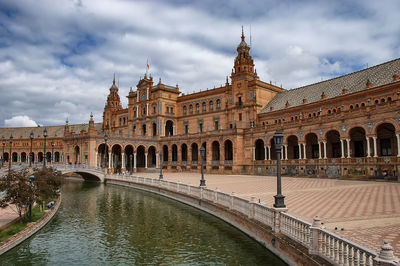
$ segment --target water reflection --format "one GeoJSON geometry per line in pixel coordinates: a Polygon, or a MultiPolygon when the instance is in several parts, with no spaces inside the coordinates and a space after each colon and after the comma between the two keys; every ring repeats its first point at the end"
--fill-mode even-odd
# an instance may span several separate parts
{"type": "Polygon", "coordinates": [[[283,265],[283,263],[257,243],[229,225],[214,217],[191,207],[153,194],[117,186],[78,182],[74,181],[63,185],[63,202],[58,213],[50,223],[31,239],[25,242],[18,247],[0,257],[0,265],[114,265],[118,264],[143,265],[205,265],[283,265]]]}

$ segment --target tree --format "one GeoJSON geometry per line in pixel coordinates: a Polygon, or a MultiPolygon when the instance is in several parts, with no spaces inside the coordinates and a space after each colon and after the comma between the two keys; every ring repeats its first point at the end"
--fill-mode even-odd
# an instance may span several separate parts
{"type": "Polygon", "coordinates": [[[43,207],[46,201],[57,196],[57,191],[61,184],[61,174],[53,170],[53,168],[41,168],[39,169],[34,169],[34,177],[35,177],[34,181],[35,187],[36,201],[43,207]]]}
{"type": "Polygon", "coordinates": [[[2,177],[0,183],[0,191],[4,193],[4,197],[0,201],[0,207],[4,208],[8,206],[15,206],[17,212],[20,218],[22,216],[22,211],[25,206],[34,203],[35,199],[35,194],[32,187],[29,184],[29,174],[27,170],[28,169],[24,169],[17,171],[11,169],[7,176],[2,177]]]}

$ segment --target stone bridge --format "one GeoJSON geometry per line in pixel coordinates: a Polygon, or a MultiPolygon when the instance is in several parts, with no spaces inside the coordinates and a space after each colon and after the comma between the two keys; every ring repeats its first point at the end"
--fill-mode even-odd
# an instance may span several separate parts
{"type": "Polygon", "coordinates": [[[92,181],[104,183],[104,170],[97,168],[93,168],[82,166],[84,167],[71,167],[65,166],[67,167],[57,167],[57,170],[61,171],[62,174],[74,173],[79,175],[87,181],[92,181]]]}

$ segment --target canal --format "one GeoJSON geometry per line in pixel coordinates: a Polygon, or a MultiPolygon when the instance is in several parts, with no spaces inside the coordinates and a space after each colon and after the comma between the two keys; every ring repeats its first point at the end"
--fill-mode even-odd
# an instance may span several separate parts
{"type": "Polygon", "coordinates": [[[35,235],[17,247],[0,257],[0,265],[145,265],[285,265],[282,261],[259,244],[240,231],[213,216],[181,203],[150,193],[113,185],[107,185],[74,181],[70,180],[62,186],[63,202],[58,212],[51,222],[35,235]]]}

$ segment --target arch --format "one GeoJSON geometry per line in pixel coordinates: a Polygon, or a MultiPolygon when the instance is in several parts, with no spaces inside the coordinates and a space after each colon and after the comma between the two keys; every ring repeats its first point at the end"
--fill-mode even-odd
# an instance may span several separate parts
{"type": "Polygon", "coordinates": [[[148,149],[148,167],[155,168],[156,166],[156,148],[154,146],[150,146],[148,149]]]}
{"type": "Polygon", "coordinates": [[[305,137],[306,145],[306,157],[316,159],[314,158],[319,158],[320,154],[319,153],[319,148],[318,137],[316,133],[310,132],[312,133],[308,133],[305,137]]]}
{"type": "Polygon", "coordinates": [[[12,162],[18,162],[18,153],[17,152],[13,152],[12,155],[12,162]]]}
{"type": "Polygon", "coordinates": [[[21,162],[25,163],[26,161],[27,163],[27,154],[24,152],[22,152],[21,155],[21,162]]]}
{"type": "Polygon", "coordinates": [[[209,103],[209,111],[213,111],[214,107],[212,99],[209,103]]]}
{"type": "Polygon", "coordinates": [[[8,152],[4,152],[3,157],[4,162],[8,162],[9,158],[9,153],[8,152]]]}
{"type": "Polygon", "coordinates": [[[46,155],[46,163],[51,163],[52,161],[52,153],[51,152],[47,152],[46,155]]]}
{"type": "Polygon", "coordinates": [[[216,101],[216,107],[218,111],[221,107],[221,101],[222,100],[218,99],[216,101]]]}
{"type": "Polygon", "coordinates": [[[146,124],[143,124],[142,127],[142,135],[145,136],[146,136],[147,128],[146,129],[146,124]]]}
{"type": "Polygon", "coordinates": [[[60,162],[60,153],[59,152],[55,152],[54,155],[54,162],[60,162]]]}
{"type": "Polygon", "coordinates": [[[220,161],[220,145],[218,141],[213,141],[212,144],[212,161],[220,161]]]}
{"type": "Polygon", "coordinates": [[[287,158],[290,159],[299,159],[299,145],[298,137],[295,135],[289,135],[287,138],[287,158]]]}
{"type": "Polygon", "coordinates": [[[395,132],[400,132],[400,127],[399,125],[395,120],[391,119],[385,119],[377,123],[373,126],[372,131],[371,129],[372,134],[377,134],[377,130],[380,125],[385,124],[393,124],[391,125],[395,128],[395,132]]]}
{"type": "Polygon", "coordinates": [[[110,151],[108,147],[109,146],[104,143],[103,143],[99,145],[97,151],[98,149],[98,160],[97,158],[98,165],[99,167],[106,168],[108,167],[108,151],[110,151]]]}
{"type": "Polygon", "coordinates": [[[340,134],[338,130],[330,130],[325,134],[326,142],[327,142],[326,147],[327,150],[326,151],[327,158],[338,158],[342,156],[341,145],[340,138],[340,134]]]}
{"type": "Polygon", "coordinates": [[[206,112],[207,111],[206,102],[203,102],[202,105],[202,112],[206,112]]]}
{"type": "Polygon", "coordinates": [[[196,113],[200,113],[200,104],[198,103],[195,105],[196,109],[196,113]]]}
{"type": "Polygon", "coordinates": [[[136,158],[137,162],[136,163],[136,167],[139,168],[144,168],[145,166],[145,149],[143,145],[141,145],[137,147],[136,152],[137,153],[136,158]]]}
{"type": "Polygon", "coordinates": [[[35,154],[33,151],[31,154],[31,158],[32,164],[35,163],[35,154]]]}
{"type": "Polygon", "coordinates": [[[192,161],[194,162],[198,162],[198,158],[199,156],[198,157],[199,152],[198,149],[198,145],[197,143],[193,143],[191,144],[192,156],[192,161]]]}
{"type": "Polygon", "coordinates": [[[181,161],[183,162],[187,162],[187,156],[188,152],[187,150],[187,146],[186,144],[182,144],[181,147],[181,161]]]}
{"type": "Polygon", "coordinates": [[[74,149],[74,162],[75,164],[79,164],[80,162],[80,148],[79,146],[75,146],[74,149]]]}
{"type": "Polygon", "coordinates": [[[364,128],[360,126],[356,126],[358,127],[354,127],[349,130],[350,141],[350,145],[352,152],[352,157],[365,157],[366,155],[366,132],[364,128]]]}
{"type": "Polygon", "coordinates": [[[392,156],[397,155],[397,147],[396,130],[393,124],[391,123],[381,123],[376,129],[377,142],[377,146],[378,156],[392,156]]]}
{"type": "Polygon", "coordinates": [[[38,154],[38,161],[39,163],[43,162],[43,154],[44,153],[40,152],[38,154]]]}
{"type": "Polygon", "coordinates": [[[255,143],[255,160],[265,160],[265,148],[264,141],[261,139],[257,139],[255,143]]]}
{"type": "Polygon", "coordinates": [[[225,161],[233,161],[233,145],[232,141],[228,139],[224,143],[225,161]]]}
{"type": "Polygon", "coordinates": [[[114,144],[111,149],[111,168],[113,169],[114,173],[120,173],[122,168],[122,149],[121,145],[117,144],[114,144]]]}
{"type": "Polygon", "coordinates": [[[174,135],[173,128],[173,121],[169,120],[167,120],[165,126],[165,136],[172,136],[174,135]]]}
{"type": "Polygon", "coordinates": [[[133,171],[134,161],[134,157],[133,152],[134,154],[134,149],[132,145],[128,144],[129,145],[126,145],[124,149],[125,157],[125,167],[128,171],[132,172],[133,171]]]}
{"type": "Polygon", "coordinates": [[[201,146],[204,147],[205,151],[204,160],[204,162],[207,162],[207,146],[206,142],[203,142],[201,146]]]}
{"type": "Polygon", "coordinates": [[[350,128],[347,128],[346,134],[342,134],[346,136],[346,138],[350,138],[349,139],[351,138],[350,133],[351,129],[358,127],[364,130],[365,133],[370,131],[369,130],[365,125],[359,124],[361,125],[356,125],[350,128]]]}
{"type": "Polygon", "coordinates": [[[275,146],[274,138],[272,137],[270,137],[270,150],[271,148],[270,153],[271,156],[270,160],[276,160],[277,158],[277,156],[275,146]]]}
{"type": "Polygon", "coordinates": [[[185,106],[183,106],[183,115],[186,115],[187,113],[187,107],[185,106]]]}
{"type": "Polygon", "coordinates": [[[169,155],[168,151],[168,147],[169,146],[165,145],[163,147],[163,162],[168,162],[169,156],[167,155],[169,155]]]}
{"type": "Polygon", "coordinates": [[[172,146],[172,161],[175,162],[177,161],[178,153],[177,146],[178,145],[174,144],[172,146]]]}

